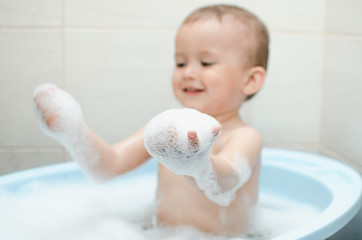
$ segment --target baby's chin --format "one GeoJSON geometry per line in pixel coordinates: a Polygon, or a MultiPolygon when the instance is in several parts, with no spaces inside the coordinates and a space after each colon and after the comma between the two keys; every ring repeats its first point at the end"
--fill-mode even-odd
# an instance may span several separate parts
{"type": "Polygon", "coordinates": [[[203,106],[200,104],[196,102],[188,101],[186,103],[186,100],[184,104],[181,105],[185,108],[188,108],[196,110],[202,113],[204,113],[208,115],[212,115],[211,116],[213,115],[209,113],[210,111],[204,106],[203,106]]]}
{"type": "Polygon", "coordinates": [[[201,100],[199,99],[194,98],[194,99],[187,97],[180,96],[179,94],[175,93],[176,98],[181,105],[185,108],[189,108],[197,110],[203,113],[204,113],[205,107],[201,105],[201,100]]]}
{"type": "Polygon", "coordinates": [[[201,106],[194,105],[196,106],[191,105],[191,107],[189,104],[188,106],[184,106],[184,108],[188,108],[196,110],[202,113],[213,117],[216,116],[218,115],[216,113],[209,108],[201,106]]]}

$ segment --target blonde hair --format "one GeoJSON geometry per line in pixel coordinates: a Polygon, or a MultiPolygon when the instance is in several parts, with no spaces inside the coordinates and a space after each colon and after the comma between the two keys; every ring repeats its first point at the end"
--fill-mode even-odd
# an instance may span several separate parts
{"type": "MultiPolygon", "coordinates": [[[[202,19],[215,18],[215,17],[221,22],[225,16],[230,16],[234,18],[238,22],[239,22],[244,35],[250,39],[247,41],[247,45],[244,49],[244,53],[248,60],[247,64],[252,66],[260,66],[267,70],[269,51],[269,36],[268,31],[264,23],[256,16],[254,14],[243,8],[231,5],[212,5],[210,6],[203,7],[196,10],[186,17],[182,25],[190,24],[202,19]]],[[[248,100],[254,96],[248,96],[246,100],[248,100]]]]}

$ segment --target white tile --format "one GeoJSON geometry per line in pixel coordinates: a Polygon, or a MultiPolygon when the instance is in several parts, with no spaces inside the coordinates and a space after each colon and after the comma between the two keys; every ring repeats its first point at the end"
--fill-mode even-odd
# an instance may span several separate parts
{"type": "Polygon", "coordinates": [[[47,165],[52,164],[64,162],[64,154],[61,148],[53,148],[53,149],[38,151],[34,151],[30,149],[22,149],[4,150],[0,150],[0,175],[4,174],[18,171],[30,168],[38,167],[47,165]]]}
{"type": "Polygon", "coordinates": [[[66,87],[78,100],[82,106],[87,123],[94,131],[111,143],[116,142],[133,133],[147,122],[153,116],[166,109],[179,106],[173,96],[171,84],[171,78],[174,64],[173,55],[173,44],[174,32],[104,31],[84,31],[82,32],[68,32],[66,38],[66,87]]]}
{"type": "Polygon", "coordinates": [[[361,92],[362,88],[362,73],[359,71],[362,60],[362,40],[359,38],[335,37],[328,37],[326,43],[326,59],[323,104],[322,139],[323,143],[337,152],[349,158],[362,164],[362,150],[361,146],[362,138],[362,96],[361,92]]]}
{"type": "Polygon", "coordinates": [[[270,66],[264,88],[261,91],[252,102],[251,116],[251,124],[262,133],[265,142],[269,143],[292,142],[316,142],[319,138],[319,130],[321,103],[321,90],[323,67],[323,58],[322,37],[317,35],[300,35],[272,34],[270,66]]]}
{"type": "Polygon", "coordinates": [[[50,82],[60,84],[62,75],[61,50],[61,36],[60,32],[54,31],[0,31],[0,64],[1,68],[0,75],[0,97],[1,95],[0,108],[1,113],[0,122],[0,146],[26,146],[53,145],[56,143],[44,136],[40,131],[35,120],[35,115],[33,111],[32,96],[34,90],[36,86],[44,82],[50,82]]]}
{"type": "Polygon", "coordinates": [[[310,84],[315,84],[315,77],[318,77],[320,82],[322,80],[323,52],[323,36],[320,34],[312,34],[308,35],[298,34],[280,34],[276,33],[271,35],[270,52],[268,75],[272,75],[276,76],[276,81],[281,84],[291,84],[300,86],[304,86],[310,84]],[[289,78],[279,76],[281,75],[289,75],[289,78]],[[301,82],[300,78],[304,79],[301,82]]]}
{"type": "Polygon", "coordinates": [[[327,30],[334,32],[351,33],[355,33],[362,34],[362,1],[358,0],[347,0],[343,1],[337,0],[328,0],[327,3],[327,30]]]}
{"type": "Polygon", "coordinates": [[[280,86],[273,88],[265,89],[265,92],[261,93],[259,98],[253,102],[252,115],[252,126],[253,126],[260,131],[266,143],[307,142],[315,142],[319,140],[320,101],[317,100],[320,98],[320,89],[315,89],[311,90],[307,88],[297,88],[280,86]]]}
{"type": "Polygon", "coordinates": [[[0,26],[60,26],[62,17],[61,15],[62,11],[62,0],[30,0],[32,1],[24,0],[0,0],[0,26]]]}
{"type": "MultiPolygon", "coordinates": [[[[193,1],[189,0],[183,1],[156,0],[152,1],[142,0],[127,1],[123,0],[106,0],[102,1],[92,0],[73,0],[69,1],[66,1],[66,26],[106,26],[139,27],[177,27],[190,12],[201,6],[220,3],[220,1],[212,0],[201,0],[193,1]]],[[[237,4],[246,7],[250,7],[252,0],[233,0],[231,1],[222,1],[226,3],[237,4]]]]}
{"type": "Polygon", "coordinates": [[[283,30],[306,31],[315,31],[319,32],[324,30],[325,8],[325,0],[296,0],[292,1],[288,0],[256,0],[256,13],[264,20],[268,27],[272,30],[283,30]]]}

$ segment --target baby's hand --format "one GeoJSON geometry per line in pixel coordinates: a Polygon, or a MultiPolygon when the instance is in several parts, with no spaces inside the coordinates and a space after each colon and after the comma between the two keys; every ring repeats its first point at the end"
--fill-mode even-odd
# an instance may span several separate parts
{"type": "Polygon", "coordinates": [[[70,139],[76,137],[80,130],[85,127],[81,109],[78,103],[71,95],[51,84],[42,84],[34,92],[34,98],[33,96],[34,105],[36,110],[40,128],[45,134],[52,137],[62,143],[63,145],[69,142],[70,139]]]}
{"type": "Polygon", "coordinates": [[[201,113],[193,109],[186,109],[174,109],[166,111],[158,115],[149,122],[146,127],[144,140],[146,148],[151,155],[176,174],[187,175],[191,176],[198,170],[204,166],[205,161],[209,161],[209,157],[211,148],[218,136],[221,128],[220,124],[213,117],[201,113]]]}

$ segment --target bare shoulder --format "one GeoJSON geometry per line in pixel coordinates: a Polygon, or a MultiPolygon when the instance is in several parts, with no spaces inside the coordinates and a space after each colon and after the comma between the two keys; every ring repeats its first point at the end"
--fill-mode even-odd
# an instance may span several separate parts
{"type": "Polygon", "coordinates": [[[253,165],[260,160],[260,155],[262,148],[262,138],[260,133],[255,129],[249,126],[245,125],[235,128],[230,134],[227,143],[230,147],[232,147],[235,152],[246,158],[250,161],[251,165],[253,165]]]}
{"type": "Polygon", "coordinates": [[[237,128],[234,130],[231,137],[238,140],[248,140],[248,142],[255,143],[262,143],[262,138],[259,132],[255,129],[249,126],[245,125],[237,128]]]}

